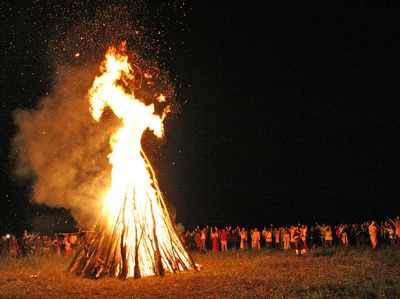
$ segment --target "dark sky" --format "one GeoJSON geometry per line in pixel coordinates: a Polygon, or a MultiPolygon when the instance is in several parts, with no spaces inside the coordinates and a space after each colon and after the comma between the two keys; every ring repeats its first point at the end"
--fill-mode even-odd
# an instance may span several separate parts
{"type": "MultiPolygon", "coordinates": [[[[163,31],[159,41],[162,50],[158,58],[168,71],[174,84],[179,111],[166,120],[166,135],[159,149],[161,153],[155,164],[164,195],[177,208],[177,220],[189,229],[196,225],[226,225],[263,226],[267,224],[288,225],[300,222],[312,224],[316,221],[335,224],[393,217],[399,214],[400,203],[399,142],[400,114],[398,109],[400,56],[399,6],[382,1],[368,3],[341,1],[323,5],[317,1],[302,5],[287,4],[283,1],[261,1],[252,5],[245,1],[185,1],[185,5],[173,0],[171,5],[149,7],[148,22],[163,31]]],[[[66,212],[38,207],[29,202],[29,184],[17,184],[11,175],[13,166],[10,156],[10,142],[16,131],[11,114],[17,108],[35,108],[41,97],[52,88],[53,69],[45,54],[44,45],[59,22],[80,22],[75,16],[82,7],[89,10],[103,1],[73,1],[67,13],[59,14],[57,1],[41,1],[37,0],[14,6],[2,2],[2,51],[0,84],[1,92],[1,197],[0,232],[28,226],[34,215],[53,223],[57,216],[63,224],[70,219],[66,212]],[[17,21],[23,14],[28,22],[17,21]]],[[[147,1],[114,1],[114,3],[138,3],[145,5],[147,1]]]]}

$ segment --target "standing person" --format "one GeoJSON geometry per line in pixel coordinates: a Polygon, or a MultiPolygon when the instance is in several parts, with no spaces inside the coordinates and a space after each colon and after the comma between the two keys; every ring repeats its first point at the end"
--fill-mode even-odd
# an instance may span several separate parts
{"type": "Polygon", "coordinates": [[[71,254],[73,251],[73,245],[71,241],[71,239],[72,235],[68,233],[65,233],[62,241],[61,248],[61,252],[62,254],[67,256],[71,254]],[[69,247],[68,250],[70,251],[72,251],[67,254],[67,247],[69,247]]]}
{"type": "Polygon", "coordinates": [[[243,249],[247,248],[247,231],[243,227],[240,231],[239,236],[240,234],[240,248],[243,249]]]}
{"type": "Polygon", "coordinates": [[[270,226],[269,231],[271,232],[272,236],[272,241],[270,245],[271,245],[271,248],[274,248],[275,243],[274,242],[274,228],[275,228],[273,223],[271,223],[270,226]]]}
{"type": "Polygon", "coordinates": [[[58,237],[59,236],[55,236],[52,242],[53,247],[54,249],[54,253],[59,256],[61,255],[61,242],[58,237]]]}
{"type": "MultiPolygon", "coordinates": [[[[195,251],[197,247],[197,245],[195,239],[196,233],[195,231],[189,232],[189,230],[186,234],[186,238],[188,246],[189,251],[195,251]]],[[[80,240],[79,238],[78,240],[80,240]]]]}
{"type": "Polygon", "coordinates": [[[359,247],[366,247],[367,245],[368,227],[364,222],[360,227],[360,230],[357,235],[357,245],[359,245],[359,247]]]}
{"type": "Polygon", "coordinates": [[[206,251],[206,239],[208,231],[208,225],[207,227],[202,229],[201,232],[201,244],[200,251],[201,253],[205,253],[206,251]]]}
{"type": "Polygon", "coordinates": [[[272,248],[273,240],[273,235],[272,228],[271,228],[267,230],[266,237],[266,245],[267,249],[271,249],[272,248]]]}
{"type": "Polygon", "coordinates": [[[25,255],[29,255],[30,256],[34,255],[35,251],[35,246],[34,241],[37,235],[29,235],[24,241],[24,249],[25,255]]]}
{"type": "Polygon", "coordinates": [[[252,236],[250,231],[246,230],[247,237],[247,241],[246,248],[251,248],[252,242],[252,236]]]}
{"type": "Polygon", "coordinates": [[[385,236],[387,236],[388,242],[387,240],[387,244],[391,245],[392,246],[396,245],[395,244],[395,230],[392,224],[386,222],[385,224],[387,224],[380,229],[385,230],[385,236]]]}
{"type": "MultiPolygon", "coordinates": [[[[324,223],[323,222],[322,226],[318,225],[318,223],[316,223],[316,230],[317,228],[320,232],[321,244],[324,245],[326,244],[325,239],[326,241],[325,237],[326,233],[326,227],[324,223]]],[[[333,236],[332,238],[332,244],[333,242],[333,236]]],[[[332,233],[329,234],[332,236],[332,233]]]]}
{"type": "Polygon", "coordinates": [[[20,251],[21,249],[22,256],[26,256],[28,253],[27,247],[27,243],[30,237],[30,236],[27,230],[24,230],[23,236],[22,236],[20,244],[20,251]]]}
{"type": "Polygon", "coordinates": [[[43,255],[46,256],[50,256],[51,247],[52,243],[51,239],[46,235],[44,235],[43,238],[43,255]]]}
{"type": "Polygon", "coordinates": [[[230,245],[230,249],[232,250],[236,250],[237,248],[238,243],[240,239],[239,232],[239,228],[232,230],[228,237],[229,239],[230,245]]]}
{"type": "Polygon", "coordinates": [[[391,246],[395,246],[395,231],[394,227],[390,224],[388,225],[388,229],[389,241],[391,246]]]}
{"type": "MultiPolygon", "coordinates": [[[[333,245],[333,233],[332,229],[330,225],[325,226],[325,223],[324,225],[324,236],[323,238],[325,243],[328,247],[332,247],[333,245]]],[[[321,238],[322,240],[322,237],[321,238]]]]}
{"type": "Polygon", "coordinates": [[[199,229],[196,229],[195,232],[195,239],[197,251],[200,251],[201,245],[201,233],[199,229]]]}
{"type": "Polygon", "coordinates": [[[9,246],[9,238],[8,240],[7,236],[2,236],[0,243],[1,256],[5,257],[8,256],[9,246]]]}
{"type": "Polygon", "coordinates": [[[251,234],[252,244],[251,248],[261,249],[260,248],[260,240],[261,236],[260,233],[257,228],[253,228],[255,229],[251,230],[251,234]]]}
{"type": "Polygon", "coordinates": [[[382,246],[388,245],[387,244],[385,237],[385,234],[386,232],[384,228],[385,225],[383,221],[381,221],[380,226],[379,225],[380,229],[380,230],[378,234],[378,243],[382,246]]]}
{"type": "Polygon", "coordinates": [[[334,245],[340,245],[342,243],[341,239],[341,235],[340,231],[339,226],[334,226],[333,229],[334,235],[333,233],[334,242],[333,240],[334,245]]]}
{"type": "Polygon", "coordinates": [[[376,249],[378,245],[378,236],[379,230],[377,226],[375,221],[372,221],[368,228],[368,230],[371,242],[371,245],[373,249],[376,249]]]}
{"type": "Polygon", "coordinates": [[[73,253],[72,245],[69,240],[69,239],[64,242],[65,250],[65,256],[67,257],[73,253]]]}
{"type": "Polygon", "coordinates": [[[221,251],[227,251],[228,249],[227,245],[229,233],[231,228],[229,226],[229,228],[227,227],[226,229],[222,229],[222,231],[219,231],[220,237],[221,247],[221,251]]]}
{"type": "Polygon", "coordinates": [[[71,234],[70,236],[70,240],[69,238],[71,244],[72,250],[75,251],[78,245],[78,236],[75,234],[71,234]]]}
{"type": "Polygon", "coordinates": [[[355,246],[356,244],[357,225],[358,224],[354,223],[351,225],[349,239],[349,243],[351,246],[355,246]]]}
{"type": "Polygon", "coordinates": [[[219,239],[218,228],[216,227],[215,226],[214,231],[212,227],[211,230],[210,236],[212,240],[212,251],[215,252],[219,252],[219,239]]]}
{"type": "Polygon", "coordinates": [[[19,246],[18,245],[18,241],[15,236],[16,235],[12,235],[12,236],[9,242],[8,247],[8,253],[10,257],[15,258],[17,257],[18,250],[19,246]]]}
{"type": "Polygon", "coordinates": [[[277,249],[281,249],[282,247],[280,246],[281,238],[281,229],[279,228],[275,228],[274,231],[274,237],[275,243],[274,247],[277,249]]]}
{"type": "Polygon", "coordinates": [[[339,228],[339,232],[340,238],[342,242],[342,244],[346,247],[348,247],[349,243],[348,238],[349,233],[348,229],[348,225],[346,223],[345,225],[341,224],[339,228]]]}
{"type": "Polygon", "coordinates": [[[65,256],[67,257],[73,253],[72,245],[70,241],[70,235],[65,233],[64,238],[62,242],[63,248],[64,246],[65,256]]]}
{"type": "Polygon", "coordinates": [[[43,254],[43,242],[40,235],[39,235],[34,239],[35,255],[36,256],[42,256],[43,254]]]}
{"type": "Polygon", "coordinates": [[[392,224],[393,224],[395,231],[395,244],[400,244],[400,216],[397,216],[395,220],[393,220],[389,217],[387,217],[392,224]]]}
{"type": "Polygon", "coordinates": [[[304,248],[307,252],[308,250],[307,240],[308,238],[308,226],[306,225],[302,225],[300,230],[300,234],[304,248]]]}
{"type": "Polygon", "coordinates": [[[302,240],[300,236],[300,232],[297,226],[296,228],[295,226],[294,231],[294,237],[293,235],[295,242],[295,251],[297,256],[299,257],[303,254],[301,253],[302,247],[302,240]]]}
{"type": "Polygon", "coordinates": [[[290,236],[289,232],[287,228],[284,229],[283,240],[283,245],[284,243],[283,247],[285,251],[286,250],[290,249],[291,245],[290,247],[290,236]]]}
{"type": "Polygon", "coordinates": [[[262,230],[261,235],[260,245],[262,248],[266,247],[266,239],[267,229],[265,226],[262,230]]]}
{"type": "Polygon", "coordinates": [[[319,234],[319,230],[314,228],[312,225],[309,230],[309,242],[310,246],[314,248],[318,246],[319,244],[320,237],[319,234]]]}
{"type": "Polygon", "coordinates": [[[294,237],[295,227],[292,225],[289,230],[290,238],[290,245],[292,249],[295,249],[295,241],[294,237]]]}

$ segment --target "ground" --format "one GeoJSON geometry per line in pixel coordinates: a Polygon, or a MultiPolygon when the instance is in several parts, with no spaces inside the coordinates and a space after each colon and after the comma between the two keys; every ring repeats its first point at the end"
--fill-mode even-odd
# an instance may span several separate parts
{"type": "Polygon", "coordinates": [[[79,277],[65,271],[72,259],[63,257],[35,257],[23,259],[2,259],[0,271],[0,297],[18,298],[22,297],[29,298],[47,297],[70,298],[219,298],[347,298],[400,298],[400,248],[389,248],[376,250],[368,249],[339,248],[329,249],[311,249],[304,257],[297,257],[293,251],[246,250],[244,251],[193,253],[195,261],[203,266],[201,271],[187,271],[176,274],[168,274],[163,277],[146,277],[138,279],[130,278],[122,281],[116,278],[105,278],[94,280],[79,277]]]}

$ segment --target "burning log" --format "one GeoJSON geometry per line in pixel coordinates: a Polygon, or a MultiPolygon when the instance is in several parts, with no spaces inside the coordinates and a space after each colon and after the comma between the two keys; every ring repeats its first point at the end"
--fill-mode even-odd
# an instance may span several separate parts
{"type": "MultiPolygon", "coordinates": [[[[68,270],[82,277],[97,278],[106,275],[123,279],[130,277],[138,278],[150,275],[164,275],[166,271],[173,272],[192,269],[196,269],[195,263],[181,240],[169,215],[168,210],[157,182],[154,171],[140,143],[143,132],[148,129],[152,130],[157,137],[161,137],[163,133],[163,120],[168,110],[167,106],[162,116],[155,114],[153,105],[147,106],[132,95],[124,92],[130,88],[121,87],[119,84],[133,81],[132,69],[123,48],[118,52],[115,48],[110,48],[106,56],[106,60],[102,68],[103,74],[96,78],[93,86],[89,92],[93,118],[98,122],[105,107],[109,106],[123,124],[115,133],[110,142],[113,151],[109,156],[110,162],[113,166],[111,187],[104,201],[104,208],[93,230],[88,233],[82,245],[78,250],[68,270]]],[[[160,95],[160,101],[165,99],[160,95]]]]}

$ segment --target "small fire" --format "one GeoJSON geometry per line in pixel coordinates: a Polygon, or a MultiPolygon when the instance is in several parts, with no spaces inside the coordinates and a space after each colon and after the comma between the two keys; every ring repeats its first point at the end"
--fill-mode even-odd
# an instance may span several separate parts
{"type": "MultiPolygon", "coordinates": [[[[101,67],[102,74],[96,78],[92,87],[89,92],[92,116],[95,121],[99,121],[105,108],[109,107],[120,120],[122,124],[112,136],[110,142],[112,151],[109,155],[109,160],[112,165],[111,186],[104,200],[104,207],[103,212],[93,234],[87,236],[85,253],[79,262],[74,262],[81,253],[78,253],[69,269],[83,276],[99,275],[102,271],[122,278],[154,275],[163,275],[164,270],[172,272],[189,269],[194,269],[195,265],[177,233],[169,215],[152,167],[141,145],[141,139],[144,132],[148,129],[159,138],[163,137],[164,130],[163,121],[169,110],[168,105],[163,111],[161,115],[156,114],[154,104],[146,105],[135,97],[134,93],[128,93],[125,84],[140,79],[135,78],[123,43],[120,49],[111,46],[101,67]]],[[[155,100],[162,102],[167,101],[163,95],[159,94],[155,100]]]]}

